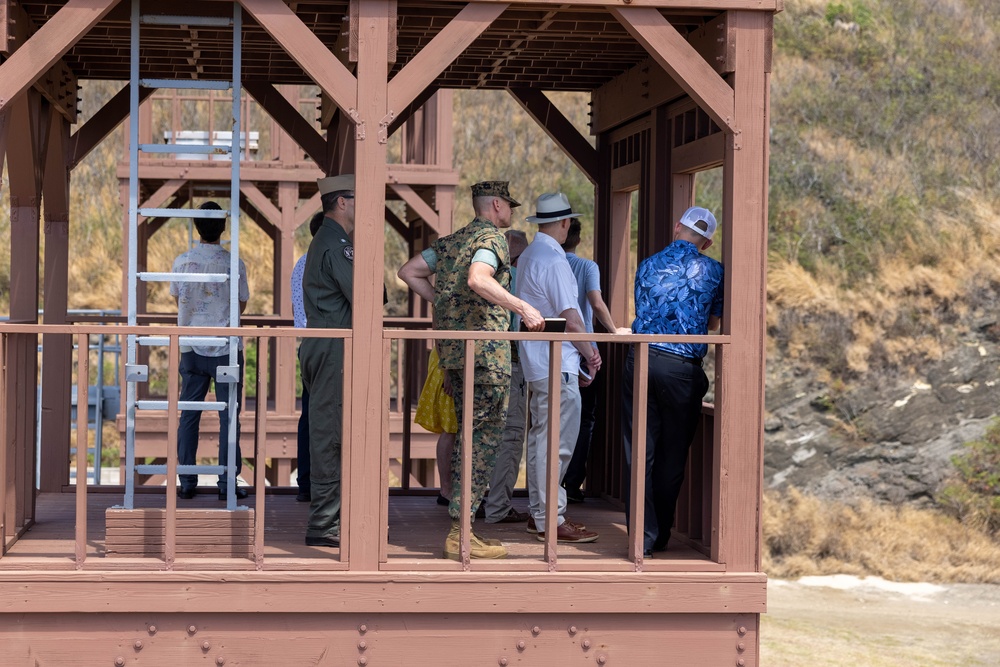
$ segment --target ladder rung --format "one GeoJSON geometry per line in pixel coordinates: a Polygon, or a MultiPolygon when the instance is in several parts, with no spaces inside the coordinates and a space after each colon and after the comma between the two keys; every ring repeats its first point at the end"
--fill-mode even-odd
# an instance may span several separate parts
{"type": "Polygon", "coordinates": [[[210,90],[228,90],[232,88],[232,81],[213,80],[177,79],[155,78],[144,78],[139,80],[140,87],[160,89],[178,89],[183,90],[187,89],[210,90]]]}
{"type": "MultiPolygon", "coordinates": [[[[185,345],[192,346],[197,345],[201,346],[222,345],[227,344],[230,340],[226,337],[190,336],[179,336],[179,345],[185,345]]],[[[169,337],[165,336],[144,336],[136,339],[138,344],[144,346],[165,346],[169,345],[169,337]]]]}
{"type": "Polygon", "coordinates": [[[141,208],[137,211],[139,215],[151,218],[226,218],[229,214],[229,210],[202,209],[182,208],[141,208]]]}
{"type": "Polygon", "coordinates": [[[159,153],[180,154],[184,153],[195,154],[230,154],[232,150],[231,145],[219,145],[197,144],[186,145],[171,143],[163,144],[141,144],[138,146],[139,150],[145,153],[159,153]]]}
{"type": "Polygon", "coordinates": [[[228,27],[233,26],[233,19],[229,17],[184,16],[177,15],[142,15],[140,18],[140,23],[148,25],[191,26],[228,27]]]}
{"type": "MultiPolygon", "coordinates": [[[[226,466],[210,465],[177,465],[177,472],[180,474],[224,474],[226,471],[226,466]]],[[[162,464],[141,464],[135,466],[135,471],[139,474],[144,474],[148,475],[155,474],[166,474],[166,465],[162,464]]]]}
{"type": "MultiPolygon", "coordinates": [[[[222,411],[227,408],[227,404],[223,402],[213,401],[178,401],[177,406],[179,410],[206,411],[222,411]]],[[[141,410],[168,410],[168,401],[164,400],[140,400],[136,402],[136,407],[141,410]]]]}
{"type": "Polygon", "coordinates": [[[229,274],[217,273],[183,273],[161,272],[141,272],[136,274],[139,279],[146,282],[212,282],[219,283],[227,281],[230,277],[229,274]]]}

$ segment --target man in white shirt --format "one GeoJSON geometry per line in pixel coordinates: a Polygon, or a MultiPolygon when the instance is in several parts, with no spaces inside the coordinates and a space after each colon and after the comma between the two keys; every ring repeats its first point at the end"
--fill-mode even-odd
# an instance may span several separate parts
{"type": "MultiPolygon", "coordinates": [[[[596,262],[576,255],[575,251],[581,240],[581,223],[575,219],[571,221],[567,238],[562,244],[569,264],[577,280],[579,304],[587,332],[593,334],[595,319],[610,333],[630,334],[632,329],[625,327],[616,327],[607,305],[603,299],[600,284],[600,269],[596,262]]],[[[590,385],[581,385],[581,396],[582,404],[579,434],[571,461],[561,484],[566,490],[568,503],[577,503],[585,501],[581,487],[586,477],[586,467],[595,421],[596,405],[599,396],[603,395],[603,381],[595,379],[590,385]]]]}
{"type": "MultiPolygon", "coordinates": [[[[579,308],[577,282],[560,244],[566,239],[572,219],[581,214],[573,213],[567,198],[561,192],[540,195],[536,204],[536,215],[527,217],[528,222],[538,223],[538,233],[519,259],[517,296],[536,308],[546,318],[557,317],[566,319],[566,332],[583,334],[586,330],[579,308]]],[[[535,533],[543,541],[547,506],[546,489],[548,409],[549,343],[542,341],[519,342],[522,369],[530,391],[529,408],[532,420],[527,439],[527,479],[529,495],[528,533],[535,533]]],[[[573,343],[564,342],[561,346],[559,477],[560,483],[572,456],[579,432],[581,401],[579,388],[581,360],[585,361],[591,377],[601,368],[601,359],[596,347],[588,342],[581,341],[573,343]]],[[[593,542],[599,535],[565,518],[566,490],[559,485],[557,541],[572,543],[593,542]]],[[[589,385],[590,380],[585,377],[582,382],[589,385]]]]}
{"type": "MultiPolygon", "coordinates": [[[[170,282],[170,292],[178,305],[178,326],[230,327],[230,281],[220,282],[170,282]]],[[[180,374],[182,379],[179,401],[204,401],[211,383],[215,383],[216,400],[228,404],[230,384],[215,382],[219,366],[229,366],[229,343],[227,339],[219,345],[181,346],[180,374]]],[[[225,218],[196,218],[195,225],[202,242],[176,258],[172,268],[172,273],[230,273],[231,253],[220,246],[220,237],[225,228],[225,218]]],[[[201,411],[187,410],[181,412],[178,431],[178,463],[182,465],[196,465],[201,411]]],[[[243,342],[240,338],[237,360],[239,380],[236,384],[236,475],[241,469],[239,414],[243,388],[243,342]]],[[[219,414],[219,465],[227,465],[230,410],[224,409],[219,414]]],[[[240,314],[245,310],[249,296],[246,267],[239,259],[238,297],[240,314]]],[[[178,496],[185,499],[193,498],[196,492],[197,474],[181,474],[178,496]]],[[[225,501],[227,489],[227,475],[219,475],[218,498],[225,501]]],[[[221,210],[216,202],[207,202],[199,208],[205,210],[221,210]]],[[[235,490],[237,499],[247,498],[247,490],[241,487],[235,490]]]]}

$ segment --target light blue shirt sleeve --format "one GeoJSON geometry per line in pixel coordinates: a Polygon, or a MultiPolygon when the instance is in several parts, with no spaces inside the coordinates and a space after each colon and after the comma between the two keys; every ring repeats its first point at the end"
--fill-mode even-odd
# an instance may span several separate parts
{"type": "Polygon", "coordinates": [[[479,262],[484,263],[492,267],[496,271],[499,266],[499,259],[493,251],[488,249],[478,249],[472,259],[472,263],[479,262]]]}
{"type": "Polygon", "coordinates": [[[436,272],[437,254],[435,250],[431,247],[421,251],[421,256],[423,257],[429,268],[432,272],[436,272]]]}

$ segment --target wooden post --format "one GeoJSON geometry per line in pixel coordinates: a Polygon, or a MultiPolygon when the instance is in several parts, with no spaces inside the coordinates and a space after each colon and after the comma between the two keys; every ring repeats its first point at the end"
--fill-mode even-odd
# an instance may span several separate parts
{"type": "MultiPolygon", "coordinates": [[[[69,248],[68,232],[69,218],[69,173],[66,148],[69,139],[70,129],[68,121],[60,114],[51,114],[43,187],[45,247],[44,306],[44,324],[65,324],[67,319],[69,248]]],[[[43,336],[41,417],[39,424],[41,435],[39,490],[45,492],[61,491],[63,485],[69,484],[70,462],[70,395],[67,389],[71,384],[72,354],[72,336],[65,334],[48,334],[43,336]]],[[[88,411],[88,397],[85,393],[77,398],[78,410],[88,411]]]]}
{"type": "Polygon", "coordinates": [[[390,409],[381,378],[382,360],[382,294],[384,255],[384,220],[388,115],[388,50],[389,16],[395,14],[395,0],[370,0],[359,5],[356,23],[350,29],[358,35],[359,45],[357,98],[358,122],[355,133],[355,165],[356,183],[354,247],[353,343],[350,347],[351,386],[351,406],[349,417],[351,438],[344,441],[351,452],[347,471],[351,492],[345,526],[349,532],[348,557],[352,570],[377,570],[379,563],[379,542],[373,533],[381,536],[386,527],[380,525],[381,505],[389,500],[382,493],[380,478],[382,441],[389,433],[382,433],[382,414],[390,409]]]}
{"type": "Polygon", "coordinates": [[[726,270],[723,333],[732,335],[731,346],[722,348],[721,363],[716,363],[717,400],[715,447],[717,452],[715,477],[721,482],[715,523],[720,533],[712,542],[712,557],[734,571],[757,571],[760,567],[760,510],[762,479],[764,387],[767,219],[766,201],[768,170],[768,81],[765,66],[773,17],[761,12],[733,11],[729,20],[735,31],[736,47],[734,132],[727,135],[724,171],[723,230],[723,260],[726,270]]]}

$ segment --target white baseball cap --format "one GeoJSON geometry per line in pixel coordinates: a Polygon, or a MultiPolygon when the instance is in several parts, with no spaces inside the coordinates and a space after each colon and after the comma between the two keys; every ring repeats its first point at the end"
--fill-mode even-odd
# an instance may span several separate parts
{"type": "Polygon", "coordinates": [[[705,208],[696,206],[687,209],[679,220],[680,224],[693,230],[702,236],[710,240],[712,239],[717,228],[717,222],[715,217],[712,212],[705,208]]]}

